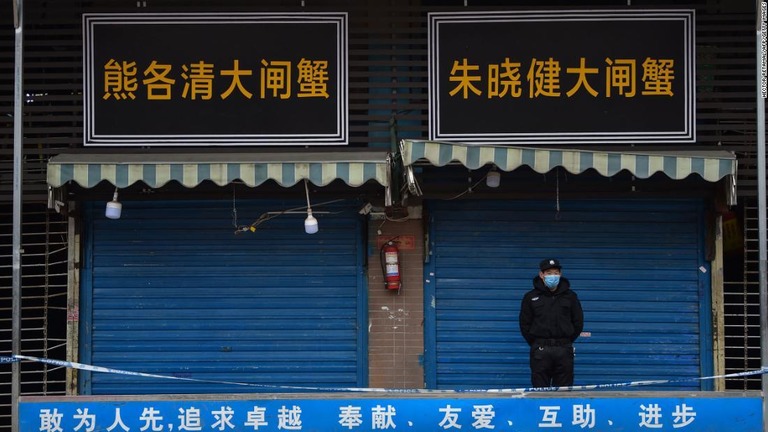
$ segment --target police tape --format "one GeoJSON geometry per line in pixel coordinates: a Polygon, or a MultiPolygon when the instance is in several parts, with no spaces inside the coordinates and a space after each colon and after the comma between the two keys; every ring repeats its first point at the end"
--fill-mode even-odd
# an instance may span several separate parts
{"type": "Polygon", "coordinates": [[[497,389],[469,389],[447,390],[375,388],[341,387],[318,387],[270,385],[229,381],[209,380],[156,374],[123,370],[73,362],[22,355],[14,355],[10,356],[0,356],[0,364],[19,362],[23,360],[86,371],[108,373],[123,375],[203,383],[232,385],[277,390],[297,390],[335,392],[399,393],[522,393],[568,391],[585,391],[629,387],[634,387],[674,383],[736,378],[764,374],[768,373],[768,366],[755,370],[703,377],[657,380],[643,380],[601,384],[543,388],[537,387],[497,389]]]}

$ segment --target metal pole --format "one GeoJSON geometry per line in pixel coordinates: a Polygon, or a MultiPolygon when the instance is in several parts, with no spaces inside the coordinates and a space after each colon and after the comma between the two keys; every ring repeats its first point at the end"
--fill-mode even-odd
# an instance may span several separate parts
{"type": "MultiPolygon", "coordinates": [[[[766,72],[768,51],[766,44],[766,37],[768,37],[768,4],[764,1],[757,1],[756,19],[757,47],[757,121],[756,128],[757,134],[758,220],[759,262],[760,325],[761,349],[761,364],[762,368],[768,367],[768,293],[766,289],[766,190],[765,111],[765,99],[768,94],[768,73],[766,72]]],[[[768,430],[768,377],[763,373],[762,378],[762,396],[763,430],[768,430]]]]}
{"type": "MultiPolygon", "coordinates": [[[[15,33],[14,91],[14,129],[13,208],[12,261],[12,351],[13,355],[20,354],[21,342],[21,230],[22,176],[23,135],[22,130],[23,120],[22,105],[24,100],[23,93],[23,13],[22,8],[23,0],[13,0],[13,6],[15,33]]],[[[11,431],[19,432],[18,402],[20,394],[20,365],[17,361],[12,366],[12,385],[11,390],[12,396],[11,431]]]]}

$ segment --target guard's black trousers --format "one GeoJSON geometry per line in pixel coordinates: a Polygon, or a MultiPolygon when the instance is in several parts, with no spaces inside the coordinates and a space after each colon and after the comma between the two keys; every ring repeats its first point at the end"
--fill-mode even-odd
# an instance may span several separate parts
{"type": "Polygon", "coordinates": [[[533,387],[553,387],[572,386],[574,381],[574,352],[572,344],[562,345],[542,345],[535,344],[531,347],[530,356],[531,382],[533,387]]]}

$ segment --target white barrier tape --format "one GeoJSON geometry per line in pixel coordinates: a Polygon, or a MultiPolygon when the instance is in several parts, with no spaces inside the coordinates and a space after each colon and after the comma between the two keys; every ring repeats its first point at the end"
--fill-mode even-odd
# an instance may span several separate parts
{"type": "Polygon", "coordinates": [[[223,384],[281,390],[302,390],[315,391],[387,393],[518,393],[568,391],[579,391],[654,385],[660,384],[733,378],[764,374],[768,373],[768,366],[757,370],[703,377],[680,379],[630,381],[629,382],[589,385],[541,388],[487,389],[447,390],[413,389],[363,388],[352,387],[332,388],[293,386],[278,386],[228,381],[207,380],[129,371],[58,360],[21,355],[14,355],[10,357],[0,355],[0,363],[11,363],[26,360],[81,370],[154,378],[216,384],[223,384]]]}
{"type": "MultiPolygon", "coordinates": [[[[733,378],[756,375],[760,375],[768,373],[768,366],[757,370],[747,371],[735,373],[693,378],[658,380],[646,380],[604,384],[574,386],[543,388],[528,388],[523,391],[528,392],[555,391],[577,391],[603,389],[623,387],[645,386],[652,385],[696,381],[700,381],[716,379],[724,379],[733,378]]],[[[501,389],[502,392],[511,391],[519,391],[522,389],[501,389]]],[[[487,390],[494,393],[497,390],[487,390]]]]}
{"type": "Polygon", "coordinates": [[[278,386],[239,382],[210,380],[171,376],[122,370],[90,365],[79,363],[59,360],[20,355],[14,355],[10,358],[6,357],[1,358],[11,361],[15,361],[26,360],[81,370],[135,376],[165,379],[204,383],[219,384],[224,384],[271,389],[321,391],[356,392],[402,392],[406,393],[415,392],[427,392],[427,390],[417,389],[395,389],[373,388],[328,388],[297,386],[278,386]]]}

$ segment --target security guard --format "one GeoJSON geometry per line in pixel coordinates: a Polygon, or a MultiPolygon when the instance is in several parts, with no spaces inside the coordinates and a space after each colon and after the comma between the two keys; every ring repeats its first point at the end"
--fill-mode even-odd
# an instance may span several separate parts
{"type": "Polygon", "coordinates": [[[570,287],[570,281],[562,276],[562,268],[558,259],[545,259],[539,263],[539,273],[533,280],[533,289],[526,293],[522,301],[519,319],[519,323],[522,335],[530,346],[530,358],[531,380],[533,387],[553,387],[572,386],[574,381],[574,352],[573,343],[579,336],[583,328],[583,310],[577,295],[570,287]]]}

